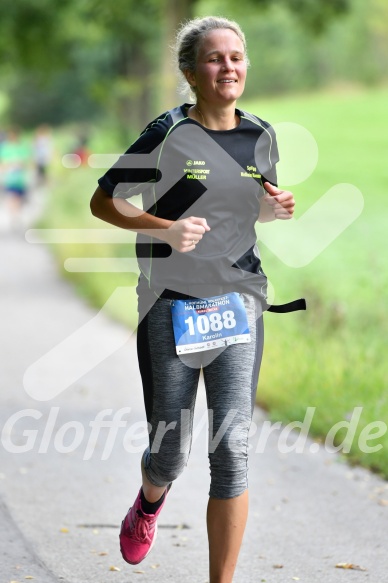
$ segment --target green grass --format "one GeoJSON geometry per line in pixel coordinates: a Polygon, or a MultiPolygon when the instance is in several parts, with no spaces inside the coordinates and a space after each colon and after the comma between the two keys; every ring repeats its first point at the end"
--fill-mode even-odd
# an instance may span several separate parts
{"type": "MultiPolygon", "coordinates": [[[[300,217],[307,208],[336,183],[348,182],[360,189],[364,198],[364,209],[360,217],[308,266],[297,269],[288,268],[266,248],[262,249],[264,267],[277,292],[277,299],[285,300],[302,295],[308,302],[308,312],[283,316],[266,314],[266,347],[258,394],[259,403],[268,409],[272,419],[280,419],[285,422],[303,419],[308,405],[316,408],[311,430],[314,435],[324,437],[333,424],[349,417],[356,406],[364,407],[348,459],[379,471],[388,478],[388,434],[370,444],[383,444],[377,453],[363,453],[357,445],[358,435],[368,423],[388,420],[387,367],[384,361],[384,349],[388,333],[387,292],[388,286],[388,268],[385,250],[386,232],[384,213],[388,169],[384,154],[388,148],[388,135],[382,129],[388,126],[387,89],[370,91],[332,92],[245,104],[246,108],[275,123],[289,121],[300,124],[313,134],[319,146],[319,161],[314,173],[303,183],[292,188],[298,201],[296,216],[300,217]]],[[[337,442],[341,444],[344,434],[339,433],[337,442]]]]}
{"type": "MultiPolygon", "coordinates": [[[[307,407],[316,407],[310,433],[323,440],[334,423],[349,418],[356,406],[363,409],[347,460],[372,468],[388,478],[388,433],[370,443],[383,446],[375,453],[362,453],[357,443],[361,430],[370,423],[388,420],[387,367],[384,362],[384,350],[388,333],[387,297],[388,271],[385,247],[386,235],[384,212],[386,203],[388,133],[383,129],[388,127],[388,89],[381,88],[370,91],[362,90],[334,91],[242,103],[242,107],[273,123],[284,122],[298,123],[310,131],[316,140],[319,150],[318,164],[311,176],[301,184],[291,187],[297,200],[296,217],[300,216],[332,186],[345,182],[353,184],[363,193],[364,209],[360,217],[306,267],[295,269],[287,266],[263,246],[262,251],[264,269],[275,288],[278,302],[304,296],[308,301],[308,312],[284,315],[265,314],[266,345],[258,392],[258,402],[268,410],[271,419],[285,422],[303,420],[307,407]]],[[[90,216],[88,203],[100,172],[84,168],[76,170],[59,170],[45,220],[45,227],[105,227],[102,223],[90,216]]],[[[117,286],[128,286],[128,297],[122,305],[117,305],[111,315],[134,327],[136,320],[135,293],[135,276],[128,274],[67,274],[72,278],[80,292],[97,306],[103,305],[117,286]]],[[[133,246],[66,246],[54,248],[62,260],[71,256],[104,257],[133,255],[133,246]]],[[[342,443],[344,431],[338,433],[337,444],[342,443]]]]}

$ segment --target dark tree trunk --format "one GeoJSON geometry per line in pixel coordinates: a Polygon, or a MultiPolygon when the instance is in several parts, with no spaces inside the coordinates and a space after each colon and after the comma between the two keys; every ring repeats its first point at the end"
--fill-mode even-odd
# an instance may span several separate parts
{"type": "Polygon", "coordinates": [[[123,42],[120,48],[120,56],[118,70],[119,76],[123,82],[123,90],[119,92],[117,99],[117,107],[119,128],[124,138],[127,137],[129,133],[138,132],[144,128],[150,120],[152,115],[152,89],[150,81],[152,67],[142,45],[135,47],[123,42]],[[124,89],[127,83],[128,90],[124,89]]]}
{"type": "Polygon", "coordinates": [[[161,111],[167,110],[173,108],[184,99],[179,95],[177,87],[180,80],[180,73],[177,69],[172,51],[170,47],[174,45],[176,32],[182,22],[192,17],[195,3],[195,0],[163,0],[164,12],[162,16],[163,36],[162,45],[161,64],[160,95],[159,100],[161,111]]]}

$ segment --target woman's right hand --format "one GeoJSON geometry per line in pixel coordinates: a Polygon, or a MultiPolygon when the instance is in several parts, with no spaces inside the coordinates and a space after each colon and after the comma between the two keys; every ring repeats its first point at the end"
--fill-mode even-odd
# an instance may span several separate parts
{"type": "Polygon", "coordinates": [[[177,220],[163,233],[163,240],[167,243],[174,249],[179,252],[184,253],[189,252],[194,250],[197,243],[202,239],[205,232],[210,231],[210,229],[205,218],[193,217],[188,217],[188,218],[177,220]]]}

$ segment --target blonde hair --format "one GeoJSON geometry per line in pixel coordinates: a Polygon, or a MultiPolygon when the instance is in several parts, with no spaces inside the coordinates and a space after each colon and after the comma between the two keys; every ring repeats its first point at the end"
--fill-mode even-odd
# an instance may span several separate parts
{"type": "MultiPolygon", "coordinates": [[[[196,18],[184,23],[178,31],[176,36],[175,51],[177,66],[182,73],[184,78],[181,85],[182,93],[187,93],[187,82],[183,72],[187,71],[194,72],[196,67],[198,52],[201,43],[203,39],[210,31],[218,29],[230,29],[236,34],[243,44],[247,66],[249,66],[249,60],[247,54],[245,35],[239,25],[234,21],[221,17],[208,16],[210,17],[196,18]]],[[[195,98],[195,91],[190,85],[190,96],[195,98]]]]}

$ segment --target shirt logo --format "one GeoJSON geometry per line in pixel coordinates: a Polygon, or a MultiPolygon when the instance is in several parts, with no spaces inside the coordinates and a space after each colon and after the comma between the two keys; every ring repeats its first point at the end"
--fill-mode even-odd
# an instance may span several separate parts
{"type": "Polygon", "coordinates": [[[245,177],[259,179],[261,178],[261,174],[257,173],[257,168],[254,166],[248,165],[247,167],[247,171],[242,171],[241,173],[241,177],[245,177]]]}
{"type": "Polygon", "coordinates": [[[186,161],[186,165],[189,166],[193,166],[191,165],[198,166],[203,166],[207,163],[203,160],[194,160],[194,161],[189,159],[189,160],[186,161]]]}
{"type": "Polygon", "coordinates": [[[206,176],[211,170],[202,168],[198,169],[190,167],[195,166],[205,166],[206,162],[203,160],[192,160],[188,159],[186,162],[186,168],[184,168],[184,173],[186,174],[186,178],[189,179],[202,180],[206,180],[206,176]]]}

